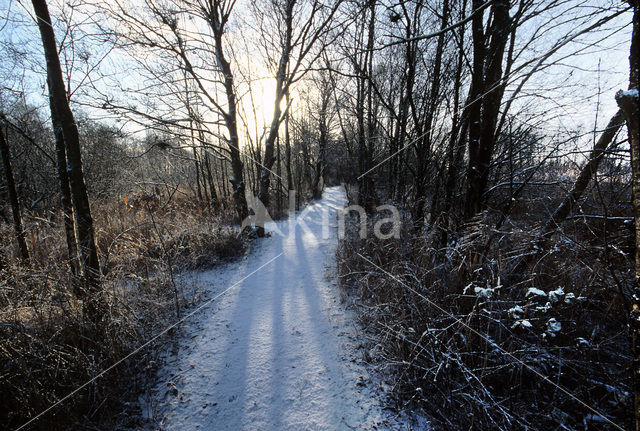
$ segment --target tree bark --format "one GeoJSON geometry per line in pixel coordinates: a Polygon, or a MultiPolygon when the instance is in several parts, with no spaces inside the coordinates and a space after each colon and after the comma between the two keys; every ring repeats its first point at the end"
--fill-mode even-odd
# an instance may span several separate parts
{"type": "Polygon", "coordinates": [[[69,106],[57,49],[55,37],[46,1],[42,0],[32,0],[42,40],[47,67],[47,82],[50,96],[51,104],[60,123],[67,153],[67,170],[69,174],[69,179],[76,219],[81,262],[85,272],[85,276],[88,291],[97,291],[99,286],[100,268],[88,195],[82,167],[82,162],[78,131],[73,114],[69,106]]]}
{"type": "Polygon", "coordinates": [[[218,195],[215,186],[215,182],[212,174],[211,165],[208,152],[205,149],[204,158],[204,163],[207,180],[210,196],[210,205],[217,209],[219,205],[218,195]]]}
{"type": "MultiPolygon", "coordinates": [[[[60,191],[60,197],[65,235],[67,246],[67,257],[69,267],[73,275],[80,275],[80,269],[78,263],[78,245],[76,236],[73,206],[69,178],[69,174],[67,170],[67,153],[61,124],[56,112],[55,107],[51,104],[52,124],[55,138],[56,160],[56,166],[60,191]]],[[[49,102],[52,103],[52,97],[49,102]]]]}
{"type": "MultiPolygon", "coordinates": [[[[485,45],[485,36],[483,26],[483,14],[475,14],[472,23],[474,53],[472,86],[474,90],[470,120],[469,163],[468,174],[467,195],[465,203],[465,218],[469,219],[481,210],[483,197],[488,181],[491,161],[496,138],[495,134],[504,88],[502,81],[502,64],[507,41],[510,33],[509,0],[495,0],[492,6],[493,19],[490,31],[490,40],[488,51],[485,45]]],[[[477,0],[473,0],[474,9],[480,8],[482,2],[477,0]]]]}
{"type": "Polygon", "coordinates": [[[30,259],[29,253],[22,221],[21,209],[16,189],[14,176],[11,163],[11,159],[9,147],[4,137],[4,133],[0,129],[0,150],[4,172],[7,184],[9,199],[12,210],[14,230],[21,258],[24,264],[28,264],[30,259]]]}
{"type": "MultiPolygon", "coordinates": [[[[291,149],[290,140],[289,117],[289,112],[288,109],[285,113],[285,159],[287,183],[287,189],[290,193],[293,189],[293,184],[291,168],[291,149]]],[[[289,91],[288,88],[285,94],[285,101],[288,107],[289,104],[289,91]]]]}
{"type": "Polygon", "coordinates": [[[630,64],[630,75],[628,92],[620,91],[616,94],[616,100],[619,106],[624,113],[626,120],[631,153],[633,208],[635,221],[635,275],[634,292],[630,317],[632,365],[634,396],[634,407],[635,427],[636,431],[640,431],[640,285],[640,99],[639,95],[640,61],[640,0],[628,0],[634,9],[632,37],[629,60],[630,64]]]}
{"type": "Polygon", "coordinates": [[[372,62],[374,38],[376,0],[364,3],[369,10],[368,16],[364,12],[360,30],[361,34],[365,35],[365,27],[367,38],[364,53],[360,52],[359,57],[354,59],[355,72],[358,76],[357,86],[356,107],[357,134],[359,166],[358,187],[358,204],[364,208],[366,212],[372,212],[375,200],[372,179],[369,170],[371,166],[371,153],[374,128],[372,116],[372,79],[372,62]],[[364,18],[368,17],[368,21],[364,18]]]}
{"type": "MultiPolygon", "coordinates": [[[[467,195],[465,201],[465,218],[479,206],[475,201],[477,192],[473,183],[477,180],[479,167],[477,165],[478,153],[480,146],[480,137],[482,130],[481,120],[482,112],[482,96],[484,88],[485,40],[484,28],[483,24],[484,18],[483,13],[476,13],[472,20],[473,64],[470,91],[470,104],[468,105],[469,157],[469,162],[467,176],[467,195]]],[[[472,8],[475,10],[480,7],[482,0],[472,0],[472,8]]]]}
{"type": "Polygon", "coordinates": [[[232,194],[234,199],[235,211],[240,223],[248,217],[248,209],[245,194],[246,187],[243,174],[243,164],[240,153],[239,146],[239,140],[237,122],[237,104],[235,90],[234,80],[231,66],[224,53],[222,38],[229,11],[225,12],[220,10],[221,5],[219,1],[210,0],[208,9],[210,26],[214,35],[215,47],[215,54],[220,68],[224,78],[223,83],[227,100],[227,112],[223,112],[222,115],[229,134],[228,146],[231,160],[232,176],[230,180],[233,190],[232,194]]]}
{"type": "MultiPolygon", "coordinates": [[[[237,111],[233,81],[230,73],[224,72],[225,76],[225,87],[228,104],[228,112],[224,114],[226,124],[230,134],[229,144],[228,144],[231,157],[232,176],[230,180],[233,190],[232,194],[235,204],[236,213],[240,222],[248,216],[248,211],[245,193],[245,184],[243,174],[243,164],[241,160],[239,148],[239,140],[238,136],[236,111],[237,111]]],[[[226,68],[230,68],[225,60],[226,68]]]]}
{"type": "Polygon", "coordinates": [[[281,154],[281,150],[280,137],[278,136],[276,143],[276,153],[277,151],[276,160],[276,176],[277,174],[276,194],[278,214],[282,214],[282,205],[283,201],[282,196],[282,177],[281,154]]]}
{"type": "MultiPolygon", "coordinates": [[[[367,36],[366,73],[368,77],[366,81],[367,113],[366,146],[365,157],[366,157],[365,166],[367,171],[372,168],[372,163],[377,131],[377,118],[374,112],[373,97],[373,84],[375,77],[373,65],[376,15],[377,0],[368,0],[369,12],[369,18],[367,36]]],[[[372,172],[366,174],[364,180],[365,188],[366,192],[363,207],[369,212],[373,212],[377,199],[372,172]]]]}

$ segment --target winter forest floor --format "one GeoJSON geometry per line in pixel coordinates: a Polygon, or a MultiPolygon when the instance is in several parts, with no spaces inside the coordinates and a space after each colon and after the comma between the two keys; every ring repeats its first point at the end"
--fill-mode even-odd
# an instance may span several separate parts
{"type": "Polygon", "coordinates": [[[384,392],[362,362],[361,331],[352,312],[342,304],[336,280],[335,260],[337,213],[346,203],[345,191],[338,186],[325,190],[324,198],[299,212],[296,226],[290,229],[290,220],[279,221],[266,226],[273,235],[258,241],[252,252],[242,259],[205,272],[190,274],[204,290],[207,306],[187,321],[182,336],[164,354],[164,364],[158,371],[155,383],[141,401],[147,429],[281,430],[326,429],[400,429],[405,427],[398,418],[384,408],[384,392]]]}

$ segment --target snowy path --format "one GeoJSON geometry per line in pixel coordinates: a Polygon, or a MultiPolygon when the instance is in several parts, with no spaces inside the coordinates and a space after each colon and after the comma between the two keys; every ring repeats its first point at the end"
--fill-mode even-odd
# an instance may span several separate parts
{"type": "Polygon", "coordinates": [[[147,415],[152,417],[148,429],[187,430],[332,430],[396,428],[381,407],[380,396],[372,386],[366,369],[358,363],[357,332],[352,315],[340,302],[338,288],[335,283],[336,213],[346,204],[343,188],[334,187],[326,190],[323,198],[301,213],[308,229],[298,223],[294,235],[288,235],[290,221],[286,220],[267,226],[268,230],[279,229],[287,235],[275,235],[258,241],[253,252],[243,259],[198,275],[210,298],[237,282],[238,284],[190,320],[186,327],[187,339],[180,341],[159,373],[158,383],[149,399],[144,402],[147,415]],[[323,228],[323,220],[330,220],[331,228],[323,228]]]}

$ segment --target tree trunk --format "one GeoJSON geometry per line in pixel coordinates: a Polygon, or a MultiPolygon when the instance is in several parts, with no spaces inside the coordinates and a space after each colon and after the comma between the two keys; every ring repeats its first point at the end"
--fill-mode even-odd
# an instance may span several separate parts
{"type": "MultiPolygon", "coordinates": [[[[278,69],[276,75],[276,90],[274,108],[274,112],[265,145],[261,174],[259,180],[259,189],[258,198],[268,210],[270,203],[270,197],[269,193],[271,169],[275,160],[274,147],[280,124],[282,115],[281,104],[285,94],[289,91],[289,84],[288,69],[292,47],[293,21],[293,8],[296,1],[288,0],[285,7],[285,31],[283,43],[283,48],[278,65],[278,69]]],[[[264,226],[258,225],[256,228],[258,236],[265,236],[264,226]]]]}
{"type": "MultiPolygon", "coordinates": [[[[80,275],[80,269],[78,265],[78,247],[75,229],[74,215],[69,176],[67,169],[67,153],[61,124],[56,112],[55,107],[51,104],[50,108],[52,116],[52,124],[54,132],[56,153],[56,165],[60,190],[60,196],[67,249],[68,265],[73,275],[80,275]]],[[[52,103],[52,97],[49,102],[52,103]]]]}
{"type": "Polygon", "coordinates": [[[540,235],[542,237],[548,237],[556,225],[567,217],[575,203],[579,200],[597,169],[607,149],[625,121],[622,111],[618,111],[611,119],[606,128],[594,146],[589,156],[589,160],[583,168],[572,188],[563,201],[557,208],[544,226],[540,235]]]}
{"type": "MultiPolygon", "coordinates": [[[[510,33],[509,0],[496,0],[492,6],[493,19],[490,31],[491,36],[488,51],[486,50],[484,30],[482,26],[483,14],[477,13],[472,22],[472,27],[474,43],[474,62],[472,84],[474,90],[470,120],[469,160],[467,194],[465,205],[465,218],[469,219],[481,210],[483,197],[488,182],[491,160],[496,138],[495,134],[500,106],[505,86],[502,82],[502,64],[507,41],[510,33]]],[[[479,8],[483,3],[478,0],[473,0],[474,9],[479,8]]]]}
{"type": "MultiPolygon", "coordinates": [[[[448,220],[452,220],[449,213],[452,207],[453,194],[456,187],[458,175],[460,170],[461,162],[464,155],[464,134],[460,134],[460,116],[459,112],[460,106],[460,87],[462,79],[462,73],[464,65],[464,52],[465,26],[461,26],[459,32],[458,43],[459,43],[454,85],[454,99],[452,125],[447,152],[448,166],[445,187],[445,199],[443,211],[447,216],[448,220]]],[[[444,230],[443,242],[445,246],[447,242],[447,230],[444,230]]],[[[463,12],[466,8],[466,0],[463,3],[463,12]]]]}
{"type": "MultiPolygon", "coordinates": [[[[607,149],[624,122],[624,117],[621,109],[610,120],[606,128],[594,146],[590,154],[588,161],[581,171],[575,183],[570,191],[545,224],[531,245],[532,249],[537,250],[530,254],[526,255],[514,263],[508,272],[516,274],[523,272],[526,265],[536,260],[546,248],[545,243],[555,231],[555,227],[568,216],[574,205],[579,200],[586,189],[591,179],[596,172],[601,161],[607,149]]],[[[503,223],[511,209],[511,200],[497,224],[496,229],[503,223]]],[[[527,180],[514,192],[509,195],[514,199],[524,188],[527,180]]],[[[490,246],[487,244],[486,249],[490,246]]]]}
{"type": "Polygon", "coordinates": [[[194,122],[194,114],[191,109],[190,98],[189,83],[187,77],[186,68],[184,72],[185,94],[185,103],[189,120],[189,126],[191,142],[195,173],[196,191],[198,202],[203,202],[203,195],[201,186],[200,167],[195,139],[194,122]]]}
{"type": "MultiPolygon", "coordinates": [[[[245,193],[245,184],[243,176],[243,162],[242,164],[239,148],[239,141],[237,132],[236,113],[235,96],[233,92],[233,83],[226,83],[224,87],[228,89],[227,96],[229,107],[229,112],[225,116],[225,120],[230,133],[229,146],[231,157],[232,176],[230,180],[233,190],[232,194],[235,204],[236,213],[240,223],[248,216],[248,211],[245,193]]],[[[225,78],[225,82],[231,79],[225,78]]]]}
{"type": "Polygon", "coordinates": [[[640,1],[636,0],[628,1],[634,8],[632,37],[630,53],[630,75],[629,90],[625,92],[619,91],[616,95],[616,100],[625,115],[631,152],[633,207],[635,222],[635,277],[633,301],[630,319],[632,358],[632,365],[634,396],[634,407],[635,427],[636,431],[640,431],[640,285],[640,98],[638,93],[639,89],[640,67],[640,1]]]}
{"type": "MultiPolygon", "coordinates": [[[[228,185],[226,179],[228,177],[227,168],[227,164],[225,160],[220,158],[219,163],[220,161],[221,173],[222,180],[221,182],[223,195],[226,201],[227,197],[228,199],[229,194],[228,185]]],[[[231,183],[231,181],[228,182],[231,183]]]]}
{"type": "MultiPolygon", "coordinates": [[[[423,134],[419,148],[416,154],[418,165],[416,183],[416,203],[412,215],[413,222],[416,229],[420,229],[422,227],[425,214],[427,183],[427,164],[429,163],[428,156],[431,152],[432,140],[432,128],[440,92],[442,60],[447,33],[444,31],[448,25],[450,9],[448,0],[444,0],[442,7],[442,16],[440,29],[441,33],[438,37],[434,62],[431,85],[429,92],[429,105],[424,123],[423,134]]],[[[434,191],[434,203],[432,206],[435,210],[435,204],[438,194],[437,185],[434,191]]]]}
{"type": "MultiPolygon", "coordinates": [[[[291,168],[291,148],[290,141],[289,118],[289,112],[288,109],[285,115],[285,157],[287,184],[287,189],[290,193],[293,189],[293,184],[291,168]]],[[[285,103],[289,106],[289,89],[285,94],[285,103]]]]}
{"type": "MultiPolygon", "coordinates": [[[[271,169],[275,161],[274,149],[276,138],[278,134],[280,119],[282,114],[280,104],[282,97],[282,92],[284,76],[284,71],[279,76],[276,87],[276,100],[274,114],[266,141],[261,172],[259,180],[259,192],[258,197],[265,207],[268,208],[270,204],[270,193],[269,195],[271,169]]],[[[263,227],[258,225],[258,231],[263,231],[263,227]]]]}
{"type": "Polygon", "coordinates": [[[10,151],[2,130],[0,130],[0,150],[8,191],[9,199],[12,210],[14,231],[23,263],[28,264],[29,262],[29,252],[27,246],[22,220],[20,205],[17,193],[12,169],[10,151]]]}
{"type": "Polygon", "coordinates": [[[312,187],[312,193],[313,199],[320,199],[322,195],[322,190],[321,181],[324,177],[325,165],[325,156],[328,138],[327,110],[330,101],[329,97],[330,93],[328,91],[322,94],[322,103],[319,115],[319,131],[320,133],[318,147],[318,156],[315,169],[315,175],[312,187]]]}
{"type": "Polygon", "coordinates": [[[218,195],[215,186],[215,182],[212,174],[210,161],[209,160],[209,154],[205,149],[204,161],[205,169],[210,195],[210,204],[215,208],[219,206],[218,195]]]}
{"type": "MultiPolygon", "coordinates": [[[[465,201],[465,219],[470,215],[475,214],[475,209],[479,206],[477,195],[476,184],[479,173],[479,167],[477,162],[480,145],[480,137],[482,130],[481,120],[482,112],[482,96],[484,89],[485,40],[483,21],[484,20],[483,13],[476,13],[472,20],[473,62],[472,76],[471,80],[470,103],[468,106],[469,156],[469,162],[467,176],[467,195],[465,201]]],[[[472,9],[477,10],[482,4],[482,0],[472,0],[472,9]]]]}
{"type": "Polygon", "coordinates": [[[372,114],[372,86],[371,82],[374,78],[371,70],[374,40],[376,0],[367,3],[369,10],[368,21],[363,20],[361,24],[361,31],[364,36],[366,27],[367,40],[364,55],[360,52],[360,58],[353,61],[358,76],[356,106],[358,151],[359,165],[358,188],[358,204],[364,208],[366,212],[372,212],[375,200],[372,179],[369,170],[371,166],[371,154],[374,129],[372,114]],[[365,113],[367,118],[365,123],[365,113]]]}
{"type": "Polygon", "coordinates": [[[83,172],[80,146],[77,126],[68,102],[53,29],[47,5],[45,0],[32,0],[42,40],[47,66],[47,80],[51,102],[61,126],[67,152],[67,167],[76,219],[81,262],[85,271],[88,291],[97,291],[99,286],[100,267],[95,240],[92,218],[88,195],[83,172]]]}
{"type": "MultiPolygon", "coordinates": [[[[375,78],[373,64],[375,34],[376,12],[377,0],[369,0],[368,4],[370,9],[367,36],[367,42],[366,67],[368,78],[366,82],[367,111],[366,150],[365,154],[366,158],[365,166],[367,171],[371,169],[373,164],[372,162],[377,131],[377,119],[374,112],[373,99],[373,82],[375,78]]],[[[373,212],[377,201],[376,192],[372,176],[374,172],[366,173],[364,182],[366,193],[363,207],[364,206],[367,212],[373,212]]]]}
{"type": "Polygon", "coordinates": [[[224,53],[222,37],[223,31],[222,19],[217,8],[213,7],[210,12],[212,14],[210,23],[214,34],[216,56],[224,78],[223,82],[228,105],[227,111],[222,114],[229,133],[229,137],[228,146],[230,154],[232,170],[232,175],[230,182],[233,188],[233,196],[238,222],[241,223],[248,217],[248,209],[245,194],[245,184],[243,174],[243,165],[239,148],[239,140],[237,122],[237,107],[234,81],[230,63],[226,58],[224,53]]]}
{"type": "Polygon", "coordinates": [[[278,214],[282,214],[282,201],[283,203],[282,194],[282,188],[281,155],[281,147],[279,135],[276,142],[276,153],[277,151],[276,160],[276,167],[277,183],[276,188],[277,192],[276,194],[278,214]]]}
{"type": "MultiPolygon", "coordinates": [[[[203,195],[201,183],[200,168],[200,163],[198,157],[197,147],[194,144],[192,147],[192,151],[194,159],[194,168],[195,172],[196,188],[197,198],[199,202],[203,202],[203,195]]],[[[192,139],[193,142],[193,136],[192,139]]],[[[193,135],[193,130],[192,133],[193,135]]]]}

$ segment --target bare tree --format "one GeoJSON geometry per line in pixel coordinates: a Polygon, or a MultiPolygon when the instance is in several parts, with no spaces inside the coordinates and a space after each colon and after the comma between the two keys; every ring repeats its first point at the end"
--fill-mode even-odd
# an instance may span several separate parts
{"type": "Polygon", "coordinates": [[[240,155],[237,120],[237,110],[235,88],[231,66],[225,56],[223,42],[223,34],[233,8],[235,1],[229,1],[209,0],[204,8],[215,42],[215,54],[222,72],[225,92],[227,99],[227,110],[222,113],[226,125],[229,132],[229,149],[231,160],[233,176],[230,180],[233,186],[233,196],[236,203],[236,211],[241,222],[247,217],[248,211],[245,196],[245,184],[243,176],[243,166],[240,155]]]}
{"type": "Polygon", "coordinates": [[[56,41],[46,0],[32,0],[33,5],[41,37],[47,65],[47,81],[52,112],[52,117],[58,119],[65,145],[70,186],[77,226],[80,258],[88,288],[91,293],[97,291],[99,285],[100,269],[89,199],[83,173],[80,143],[77,125],[69,105],[59,58],[56,41]]]}
{"type": "MultiPolygon", "coordinates": [[[[273,58],[276,68],[276,81],[274,110],[265,144],[258,197],[268,209],[270,202],[270,185],[271,169],[275,161],[275,144],[283,118],[282,101],[289,92],[292,85],[306,74],[313,63],[322,53],[321,43],[325,47],[328,43],[327,38],[336,26],[334,19],[342,0],[334,0],[328,4],[315,0],[307,2],[295,0],[279,0],[271,3],[274,23],[279,36],[280,46],[271,49],[279,49],[279,53],[273,58]]],[[[264,235],[264,226],[257,226],[257,235],[264,235]]],[[[255,4],[255,9],[258,10],[259,6],[255,4]]],[[[263,31],[269,31],[266,27],[263,31]]]]}
{"type": "Polygon", "coordinates": [[[317,121],[319,133],[318,146],[318,155],[316,161],[315,174],[311,188],[312,198],[319,199],[322,195],[322,188],[324,184],[324,177],[327,163],[326,156],[330,130],[330,123],[331,119],[330,104],[332,96],[328,78],[324,75],[320,77],[319,98],[320,98],[316,122],[317,121]]]}
{"type": "Polygon", "coordinates": [[[20,255],[24,263],[29,263],[29,252],[27,246],[24,229],[22,221],[22,217],[20,205],[15,183],[11,161],[10,150],[4,136],[4,132],[0,129],[0,153],[2,160],[3,168],[7,184],[9,198],[12,210],[14,230],[20,253],[20,255]]]}
{"type": "MultiPolygon", "coordinates": [[[[465,214],[466,218],[472,217],[481,209],[482,197],[485,191],[489,177],[489,168],[495,144],[495,134],[504,87],[502,82],[503,62],[506,44],[510,33],[511,18],[509,14],[509,0],[499,0],[492,3],[491,9],[492,17],[490,28],[484,28],[484,13],[478,13],[473,17],[472,24],[473,47],[472,98],[469,116],[469,151],[468,184],[465,206],[465,214]]],[[[473,0],[473,7],[476,11],[481,8],[483,1],[473,0]]]]}
{"type": "Polygon", "coordinates": [[[595,174],[609,146],[622,126],[624,120],[622,111],[618,111],[611,119],[589,155],[589,159],[582,169],[572,188],[560,205],[558,206],[542,229],[540,236],[545,237],[552,233],[555,226],[567,217],[573,207],[583,194],[592,178],[595,174]]]}
{"type": "MultiPolygon", "coordinates": [[[[69,174],[67,167],[67,152],[61,123],[57,111],[52,104],[50,108],[55,141],[56,163],[60,193],[60,200],[62,211],[63,221],[67,246],[68,265],[74,275],[80,275],[80,269],[78,266],[78,248],[75,227],[73,206],[69,174]]],[[[50,105],[54,100],[50,97],[50,105]]]]}
{"type": "Polygon", "coordinates": [[[103,106],[122,112],[127,112],[146,124],[155,124],[175,130],[178,136],[198,140],[200,145],[222,154],[230,161],[232,173],[230,179],[237,220],[241,221],[247,217],[248,211],[245,195],[246,186],[244,176],[239,134],[237,85],[229,55],[229,48],[226,39],[227,29],[236,1],[230,0],[174,1],[168,3],[146,0],[144,10],[140,13],[117,1],[104,8],[107,15],[113,22],[113,31],[121,41],[120,45],[125,51],[129,47],[148,50],[159,58],[158,62],[138,62],[135,53],[131,53],[133,61],[138,63],[140,71],[150,75],[149,85],[138,91],[140,97],[153,100],[154,105],[163,105],[164,110],[156,112],[136,109],[125,104],[119,104],[107,97],[103,106]],[[174,103],[185,94],[183,85],[185,74],[195,88],[191,89],[188,108],[184,100],[174,103]],[[206,29],[201,32],[192,32],[185,25],[194,21],[206,29]],[[225,142],[224,146],[216,147],[206,139],[213,136],[225,142]],[[198,115],[198,121],[194,121],[193,114],[197,105],[207,109],[198,115]],[[218,90],[222,87],[225,97],[224,102],[218,98],[218,90]],[[226,129],[226,135],[219,133],[221,123],[226,129]],[[209,113],[217,119],[211,121],[209,113]],[[182,76],[180,80],[173,78],[177,75],[182,76]]]}

